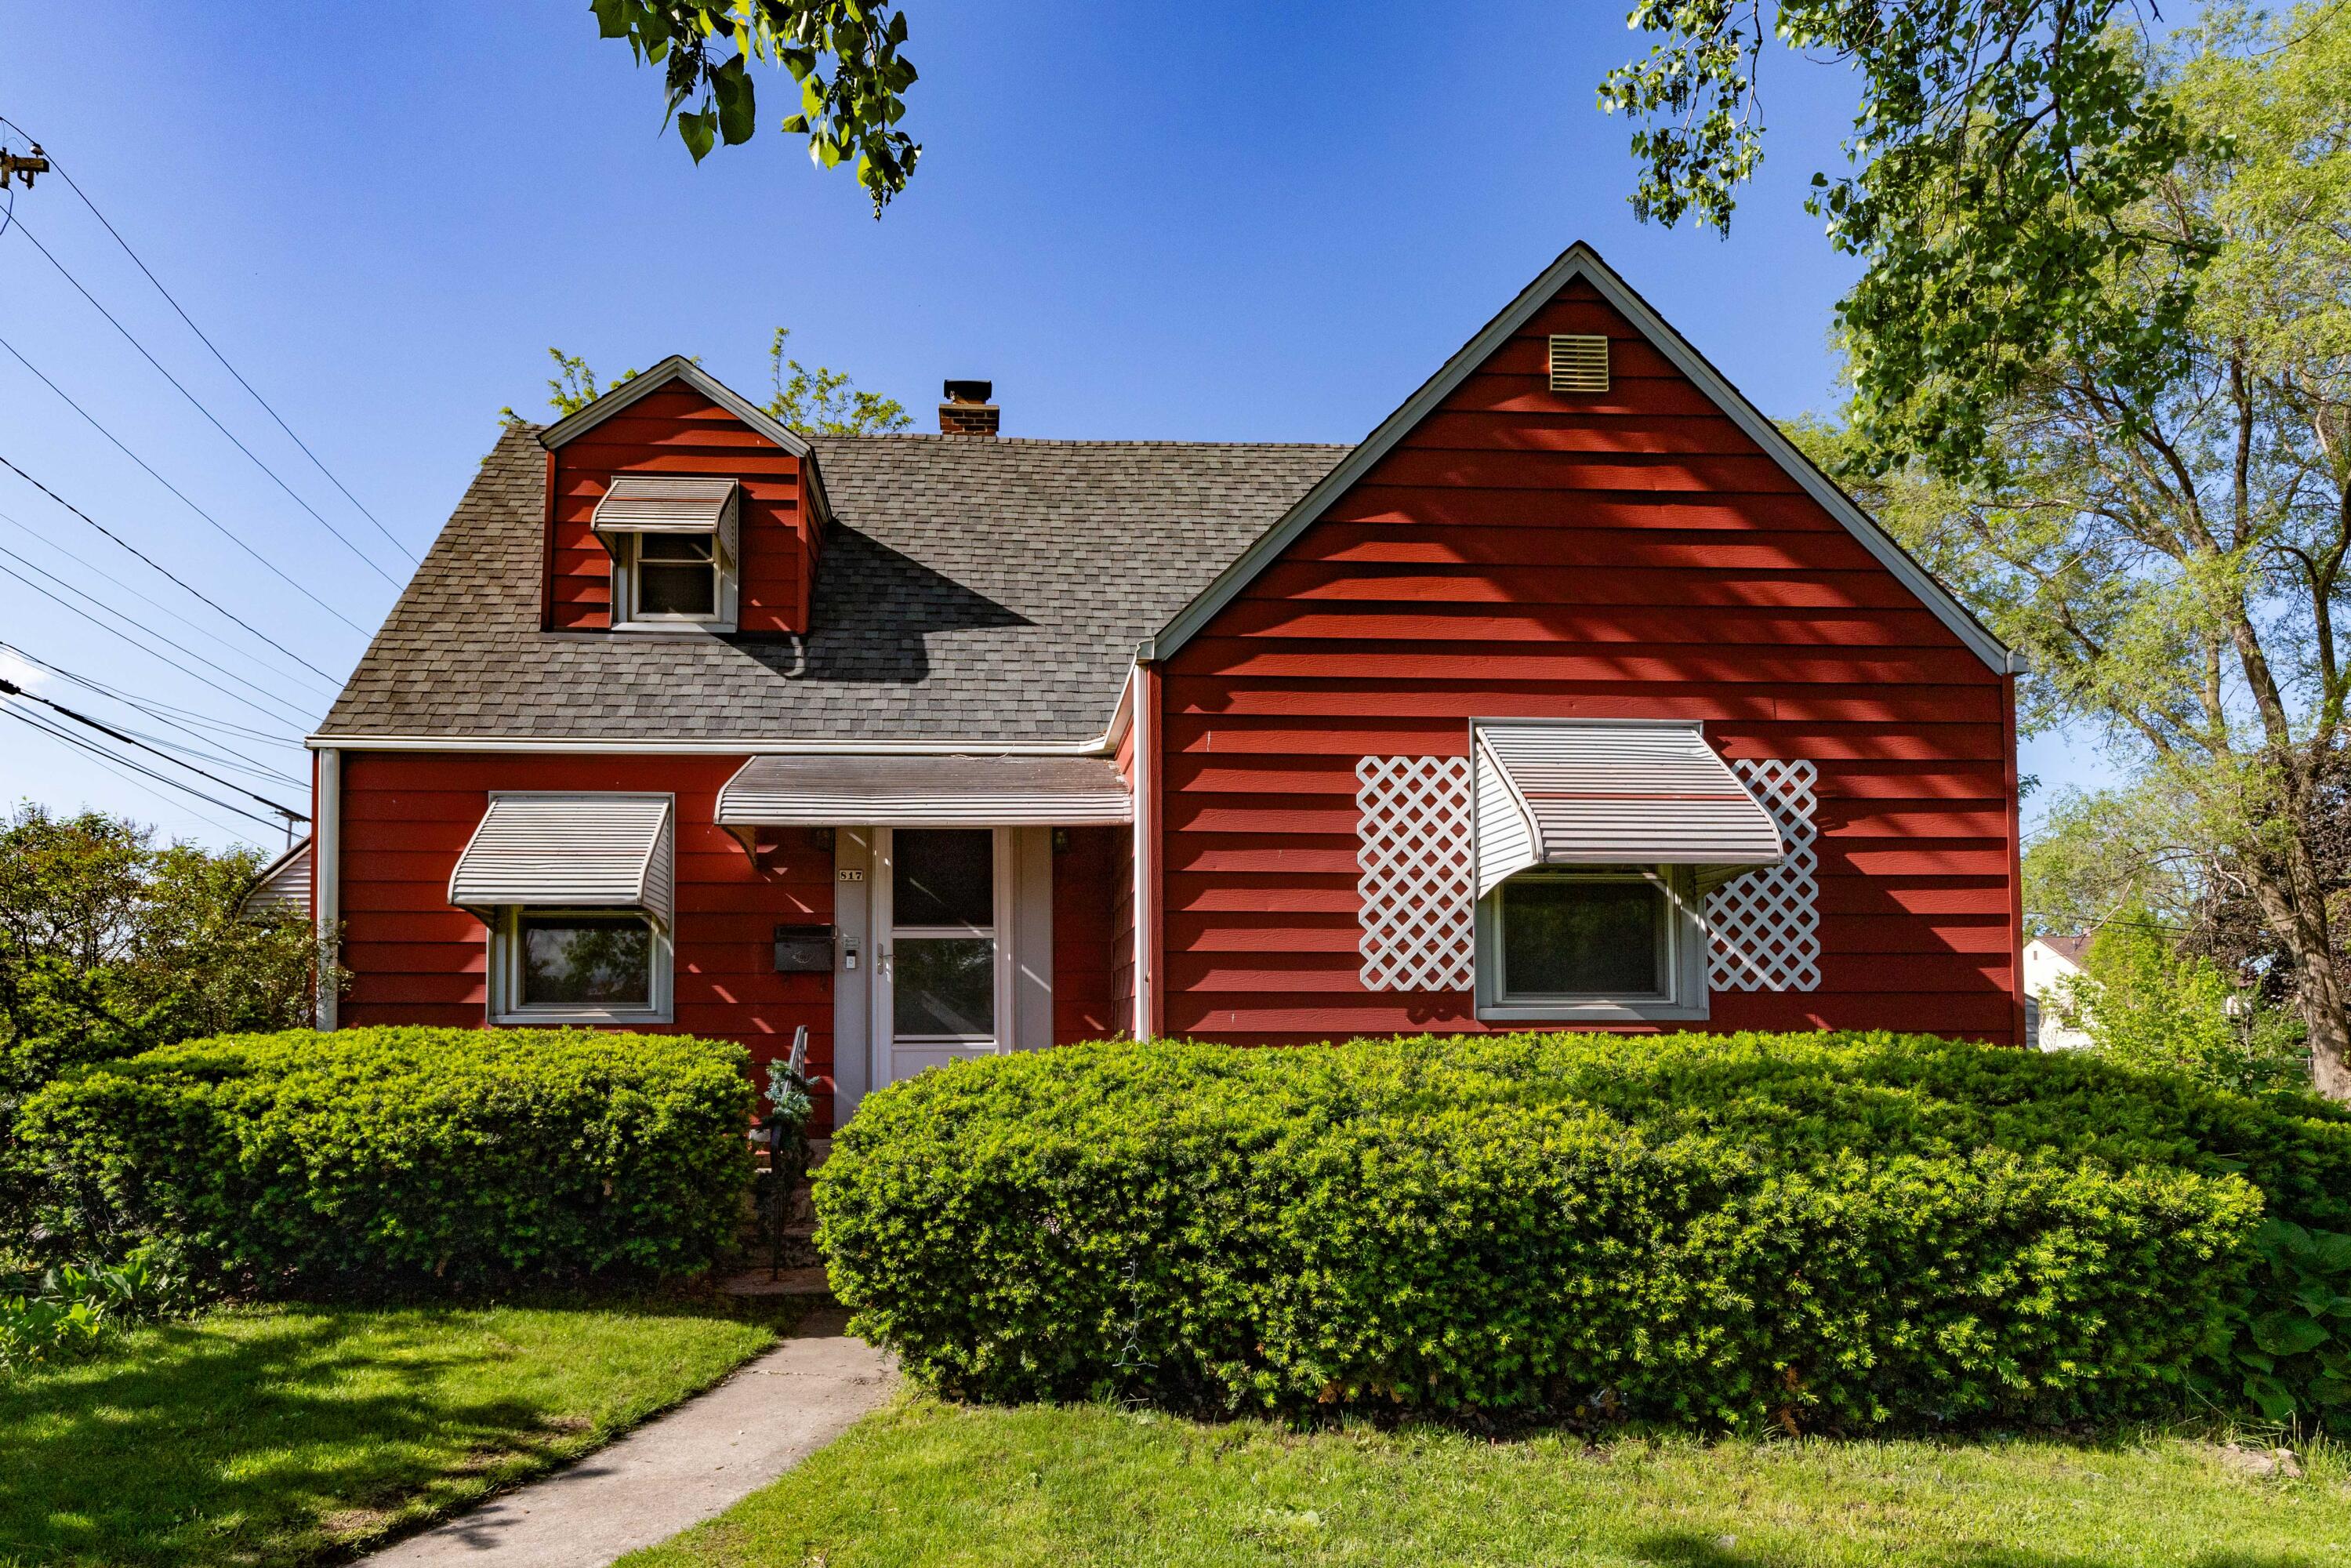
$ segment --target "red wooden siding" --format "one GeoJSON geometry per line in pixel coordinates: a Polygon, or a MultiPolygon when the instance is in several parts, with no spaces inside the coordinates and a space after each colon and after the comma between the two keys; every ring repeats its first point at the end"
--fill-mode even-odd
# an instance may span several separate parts
{"type": "Polygon", "coordinates": [[[739,629],[750,632],[805,632],[819,541],[799,460],[683,383],[671,383],[602,422],[551,453],[546,605],[550,628],[582,631],[610,626],[611,557],[590,529],[590,517],[615,474],[624,472],[718,476],[737,478],[745,486],[740,525],[739,629]]]}
{"type": "Polygon", "coordinates": [[[1896,1028],[2016,1039],[2016,840],[2010,688],[1586,284],[1577,282],[1539,312],[1167,664],[1162,706],[1164,967],[1158,988],[1165,1032],[1279,1041],[1420,1029],[1479,1029],[1469,993],[1370,992],[1360,984],[1354,764],[1365,754],[1465,754],[1471,717],[1697,717],[1729,758],[1809,758],[1818,762],[1823,984],[1816,993],[1716,993],[1708,1029],[1896,1028]],[[1552,394],[1544,374],[1547,334],[1603,332],[1612,340],[1613,389],[1605,394],[1552,394]]]}
{"type": "Polygon", "coordinates": [[[741,1040],[759,1061],[787,1051],[796,1026],[810,1028],[811,1070],[821,1077],[818,1116],[830,1125],[832,1009],[831,975],[778,975],[773,969],[773,925],[832,920],[833,853],[805,831],[778,830],[763,840],[756,864],[735,839],[713,824],[716,794],[744,758],[501,756],[346,752],[342,761],[341,895],[345,963],[355,977],[339,1009],[341,1023],[478,1026],[486,1022],[487,934],[480,920],[447,904],[448,877],[495,789],[668,790],[677,795],[674,1023],[663,1029],[741,1040]]]}
{"type": "Polygon", "coordinates": [[[1113,973],[1119,892],[1117,867],[1122,853],[1131,853],[1131,837],[1124,828],[1075,827],[1061,831],[1067,846],[1053,853],[1052,965],[1054,1044],[1097,1040],[1131,1032],[1131,1004],[1125,1016],[1114,1010],[1113,973]]]}

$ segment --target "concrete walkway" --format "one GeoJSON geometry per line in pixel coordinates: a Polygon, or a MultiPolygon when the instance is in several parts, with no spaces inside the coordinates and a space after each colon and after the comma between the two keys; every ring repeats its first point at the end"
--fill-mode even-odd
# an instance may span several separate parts
{"type": "Polygon", "coordinates": [[[724,1383],[565,1469],[361,1561],[360,1568],[601,1568],[631,1551],[659,1542],[727,1508],[791,1468],[883,1401],[895,1376],[885,1354],[843,1334],[844,1312],[823,1308],[804,1321],[795,1336],[729,1376],[724,1383]]]}

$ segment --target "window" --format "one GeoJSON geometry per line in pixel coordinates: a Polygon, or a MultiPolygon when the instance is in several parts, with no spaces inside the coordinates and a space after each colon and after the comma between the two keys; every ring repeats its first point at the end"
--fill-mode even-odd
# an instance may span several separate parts
{"type": "Polygon", "coordinates": [[[1704,933],[1696,913],[1697,893],[1687,868],[1543,868],[1523,872],[1502,882],[1479,904],[1476,977],[1479,1017],[1500,1019],[1622,1020],[1705,1018],[1704,933]]]}
{"type": "Polygon", "coordinates": [[[493,927],[493,1015],[495,1021],[666,1021],[669,1007],[671,947],[664,932],[650,916],[635,911],[508,909],[493,927]]]}
{"type": "Polygon", "coordinates": [[[693,535],[642,535],[637,539],[636,600],[632,619],[664,615],[705,620],[716,616],[718,603],[717,561],[713,537],[693,535]]]}
{"type": "Polygon", "coordinates": [[[893,835],[893,1035],[899,1040],[986,1040],[997,1034],[997,938],[996,835],[992,830],[904,829],[893,835]]]}
{"type": "Polygon", "coordinates": [[[590,515],[590,528],[611,554],[611,624],[617,628],[702,629],[726,632],[736,630],[742,487],[735,477],[616,474],[590,515]]]}
{"type": "Polygon", "coordinates": [[[720,620],[724,570],[713,534],[645,534],[625,537],[617,559],[616,584],[623,622],[709,622],[720,620]]]}

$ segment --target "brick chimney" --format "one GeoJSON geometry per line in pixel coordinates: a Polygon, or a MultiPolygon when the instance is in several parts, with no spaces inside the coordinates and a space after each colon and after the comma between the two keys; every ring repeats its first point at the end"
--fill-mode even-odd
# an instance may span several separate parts
{"type": "Polygon", "coordinates": [[[998,434],[1000,410],[992,401],[992,382],[977,380],[946,380],[944,384],[944,400],[938,406],[939,429],[942,434],[994,437],[998,434]]]}

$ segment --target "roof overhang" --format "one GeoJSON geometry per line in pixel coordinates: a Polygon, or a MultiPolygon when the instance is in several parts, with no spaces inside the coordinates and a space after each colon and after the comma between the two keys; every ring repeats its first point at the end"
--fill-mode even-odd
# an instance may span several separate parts
{"type": "Polygon", "coordinates": [[[890,825],[900,826],[1104,825],[1131,822],[1134,803],[1114,765],[1097,758],[983,755],[889,757],[837,754],[756,757],[746,763],[719,792],[715,819],[721,827],[890,825]]]}
{"type": "Polygon", "coordinates": [[[674,803],[672,794],[604,791],[492,791],[485,815],[457,861],[449,883],[449,903],[477,913],[506,907],[638,909],[667,925],[673,914],[674,803]]]}
{"type": "Polygon", "coordinates": [[[2010,650],[1807,457],[1583,241],[1563,253],[1292,507],[1141,648],[1146,662],[1170,658],[1471,374],[1573,280],[1583,278],[1853,536],[1979,658],[2003,675],[2024,673],[2024,658],[2010,650]]]}
{"type": "Polygon", "coordinates": [[[1531,721],[1486,720],[1474,725],[1472,754],[1479,894],[1533,866],[1694,866],[1703,885],[1781,862],[1788,852],[1774,818],[1708,743],[1697,721],[1649,720],[1531,721]]]}
{"type": "Polygon", "coordinates": [[[810,457],[812,449],[807,439],[714,378],[685,356],[673,355],[641,373],[623,382],[582,408],[538,433],[540,444],[550,450],[559,447],[672,382],[682,382],[729,413],[760,434],[797,457],[810,457]]]}

